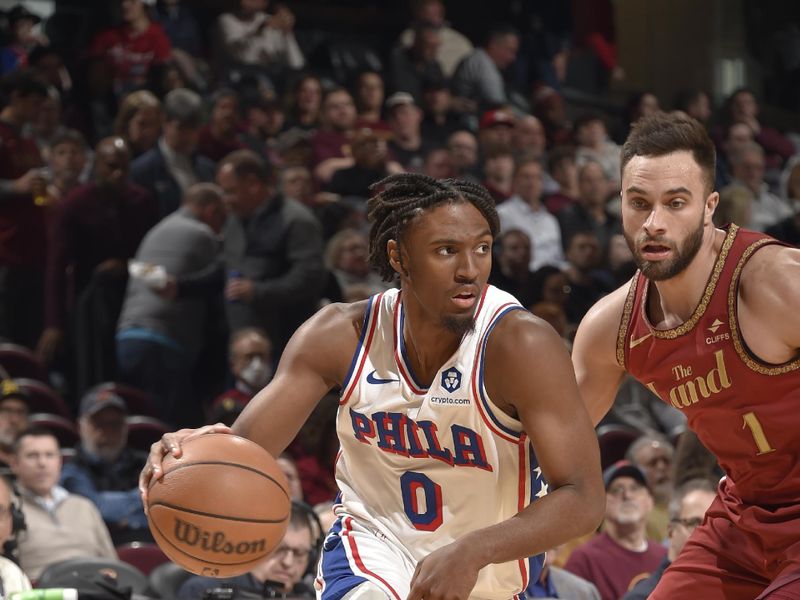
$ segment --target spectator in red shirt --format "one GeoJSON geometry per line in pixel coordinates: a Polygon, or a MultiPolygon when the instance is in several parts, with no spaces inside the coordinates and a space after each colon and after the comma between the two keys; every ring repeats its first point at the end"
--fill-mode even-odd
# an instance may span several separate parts
{"type": "Polygon", "coordinates": [[[121,4],[123,24],[98,33],[92,42],[90,52],[94,56],[104,56],[113,70],[115,92],[120,96],[124,93],[143,86],[147,83],[150,69],[155,65],[162,64],[171,58],[171,45],[160,24],[152,22],[143,0],[122,0],[121,4]]]}
{"type": "Polygon", "coordinates": [[[17,71],[0,81],[0,90],[7,103],[0,113],[0,337],[30,347],[35,344],[41,329],[42,286],[44,263],[46,202],[43,202],[46,182],[41,173],[42,159],[34,140],[22,136],[22,127],[33,121],[47,95],[47,87],[29,72],[17,71]]]}
{"type": "Polygon", "coordinates": [[[200,130],[197,148],[197,153],[210,159],[217,163],[233,151],[248,148],[239,137],[240,113],[239,96],[235,91],[229,88],[221,88],[212,95],[211,102],[211,110],[209,122],[200,130]]]}
{"type": "Polygon", "coordinates": [[[321,128],[317,130],[311,139],[312,165],[315,178],[322,183],[328,182],[337,170],[352,167],[355,163],[349,152],[349,144],[355,129],[357,115],[354,101],[349,92],[343,88],[334,88],[326,93],[322,101],[321,128]]]}
{"type": "Polygon", "coordinates": [[[387,136],[390,129],[389,125],[382,119],[382,111],[385,95],[385,88],[384,81],[380,74],[375,71],[364,71],[358,75],[355,85],[355,99],[358,109],[357,129],[368,128],[387,136]]]}

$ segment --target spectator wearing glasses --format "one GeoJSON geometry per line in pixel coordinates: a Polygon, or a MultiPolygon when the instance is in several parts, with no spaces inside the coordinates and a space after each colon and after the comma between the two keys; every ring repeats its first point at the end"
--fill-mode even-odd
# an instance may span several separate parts
{"type": "Polygon", "coordinates": [[[707,479],[694,479],[683,484],[676,492],[669,506],[669,524],[668,528],[669,544],[667,555],[663,560],[660,566],[646,579],[639,582],[624,596],[622,600],[646,600],[659,582],[665,570],[676,558],[680,553],[689,537],[697,526],[703,522],[705,513],[715,498],[715,493],[713,487],[707,479]]]}
{"type": "Polygon", "coordinates": [[[565,569],[593,583],[599,591],[603,600],[617,600],[641,579],[657,569],[667,552],[664,546],[648,540],[646,536],[647,518],[653,507],[653,501],[644,472],[638,467],[627,461],[619,461],[606,469],[603,475],[606,491],[606,507],[604,531],[574,550],[566,564],[565,569]]]}
{"type": "Polygon", "coordinates": [[[213,588],[230,588],[237,592],[248,592],[258,594],[265,598],[272,597],[313,598],[313,592],[303,583],[302,578],[308,569],[311,556],[314,550],[314,542],[316,534],[312,529],[312,521],[306,513],[307,509],[293,503],[288,529],[278,547],[262,562],[247,573],[238,577],[223,579],[195,576],[188,579],[179,590],[178,600],[195,600],[203,597],[206,590],[213,588]]]}
{"type": "Polygon", "coordinates": [[[659,434],[646,434],[635,440],[627,451],[626,458],[638,466],[645,472],[654,501],[654,507],[647,522],[647,533],[649,538],[656,540],[666,540],[668,532],[668,507],[674,492],[673,462],[674,448],[671,443],[659,434]]]}

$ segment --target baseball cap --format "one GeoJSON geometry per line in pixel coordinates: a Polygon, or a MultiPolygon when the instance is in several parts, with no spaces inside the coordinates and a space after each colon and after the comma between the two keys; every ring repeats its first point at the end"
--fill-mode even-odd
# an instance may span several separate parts
{"type": "Polygon", "coordinates": [[[25,389],[21,387],[12,379],[4,379],[0,384],[0,403],[8,399],[16,398],[22,400],[28,404],[30,400],[30,395],[25,389]]]}
{"type": "Polygon", "coordinates": [[[513,127],[515,119],[509,112],[501,109],[495,109],[484,112],[480,120],[480,129],[484,129],[490,127],[498,125],[513,127]]]}
{"type": "Polygon", "coordinates": [[[103,389],[101,390],[91,391],[84,395],[80,403],[79,412],[80,417],[92,415],[108,407],[115,407],[127,413],[127,406],[124,400],[118,395],[111,390],[103,389]]]}
{"type": "Polygon", "coordinates": [[[10,24],[13,25],[20,20],[26,19],[31,21],[35,24],[39,23],[42,20],[40,16],[32,12],[23,4],[17,4],[10,9],[6,14],[6,16],[10,24]]]}
{"type": "Polygon", "coordinates": [[[410,93],[406,92],[396,92],[389,96],[385,103],[386,108],[389,110],[393,109],[398,106],[405,105],[416,105],[413,97],[410,93]]]}
{"type": "Polygon", "coordinates": [[[604,470],[603,475],[604,485],[607,490],[615,479],[622,477],[629,477],[635,480],[645,487],[649,487],[644,473],[639,467],[627,460],[620,460],[611,465],[604,470]]]}

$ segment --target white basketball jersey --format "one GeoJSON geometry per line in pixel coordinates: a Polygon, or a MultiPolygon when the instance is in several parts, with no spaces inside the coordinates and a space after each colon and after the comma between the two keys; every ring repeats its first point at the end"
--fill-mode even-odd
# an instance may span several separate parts
{"type": "MultiPolygon", "coordinates": [[[[391,290],[370,299],[359,344],[343,387],[336,425],[342,448],[335,468],[342,499],[336,514],[352,516],[401,549],[415,562],[467,533],[506,520],[548,491],[527,436],[523,433],[521,423],[497,408],[487,395],[484,378],[485,352],[489,335],[500,318],[521,306],[511,295],[487,285],[476,311],[474,332],[467,334],[452,357],[444,363],[427,390],[416,380],[407,360],[402,333],[404,316],[399,290],[391,290]]],[[[481,572],[471,596],[479,598],[510,598],[527,587],[532,567],[538,576],[538,565],[522,560],[485,567],[481,572]]]]}

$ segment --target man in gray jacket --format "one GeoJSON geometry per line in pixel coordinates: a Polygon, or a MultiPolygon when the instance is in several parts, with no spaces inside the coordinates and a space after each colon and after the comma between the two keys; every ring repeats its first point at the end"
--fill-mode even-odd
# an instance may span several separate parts
{"type": "Polygon", "coordinates": [[[202,423],[202,408],[192,392],[192,373],[205,341],[205,327],[210,306],[221,296],[224,279],[224,268],[221,261],[218,238],[226,217],[221,191],[214,184],[202,183],[191,186],[184,197],[182,207],[158,223],[143,239],[131,268],[131,274],[116,336],[118,361],[122,379],[150,393],[161,410],[162,418],[174,426],[192,426],[202,423]]]}

